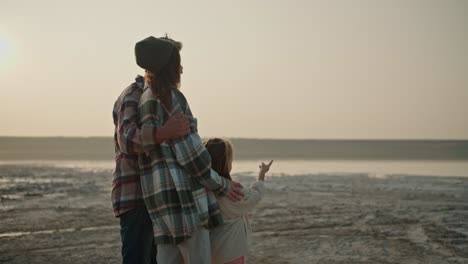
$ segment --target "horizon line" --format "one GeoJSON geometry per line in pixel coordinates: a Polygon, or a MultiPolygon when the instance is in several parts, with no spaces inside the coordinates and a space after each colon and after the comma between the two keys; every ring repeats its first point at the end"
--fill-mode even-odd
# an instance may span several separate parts
{"type": "MultiPolygon", "coordinates": [[[[269,138],[247,137],[234,137],[224,136],[219,138],[247,140],[278,140],[299,141],[303,140],[310,141],[468,141],[468,138],[269,138]]],[[[112,139],[114,136],[20,136],[4,135],[0,135],[0,138],[15,138],[44,139],[48,138],[79,139],[106,138],[112,139]]],[[[214,138],[212,137],[202,137],[203,138],[214,138]]]]}

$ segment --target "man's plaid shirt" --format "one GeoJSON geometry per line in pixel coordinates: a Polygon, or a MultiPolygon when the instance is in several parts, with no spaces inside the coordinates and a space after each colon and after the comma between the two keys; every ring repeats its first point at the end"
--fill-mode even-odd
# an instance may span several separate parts
{"type": "Polygon", "coordinates": [[[184,95],[176,88],[172,89],[172,101],[173,107],[170,113],[152,93],[150,87],[145,87],[138,108],[141,127],[144,131],[147,127],[160,127],[170,115],[181,112],[190,119],[191,129],[191,134],[178,139],[156,144],[152,135],[143,131],[142,136],[142,143],[145,153],[140,157],[141,181],[143,196],[147,209],[153,223],[153,227],[156,243],[161,244],[178,244],[190,238],[191,234],[202,227],[210,228],[222,225],[223,221],[215,195],[224,196],[230,188],[230,181],[218,175],[211,168],[211,158],[208,152],[204,147],[197,131],[197,120],[193,117],[184,95]]]}
{"type": "Polygon", "coordinates": [[[141,130],[137,127],[138,121],[138,105],[144,86],[144,80],[142,76],[137,76],[134,82],[124,90],[114,104],[113,113],[113,119],[115,128],[114,135],[115,157],[115,168],[113,173],[113,177],[111,197],[113,206],[114,215],[117,217],[126,212],[136,207],[144,204],[142,198],[140,180],[140,172],[138,160],[138,154],[143,152],[141,141],[141,130]]]}

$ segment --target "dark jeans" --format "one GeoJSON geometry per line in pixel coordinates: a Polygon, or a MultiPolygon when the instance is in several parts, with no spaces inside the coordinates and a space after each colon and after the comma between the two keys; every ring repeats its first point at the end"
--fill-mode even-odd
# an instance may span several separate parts
{"type": "Polygon", "coordinates": [[[120,221],[120,229],[122,244],[122,252],[123,264],[156,264],[156,244],[155,246],[151,220],[144,206],[141,206],[126,212],[119,217],[120,221]]]}

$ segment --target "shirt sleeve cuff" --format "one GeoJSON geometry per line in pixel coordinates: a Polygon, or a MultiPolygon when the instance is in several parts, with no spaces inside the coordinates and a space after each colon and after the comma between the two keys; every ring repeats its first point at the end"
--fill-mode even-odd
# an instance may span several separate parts
{"type": "Polygon", "coordinates": [[[227,179],[223,179],[225,178],[221,179],[224,181],[224,185],[220,187],[220,189],[216,194],[221,197],[226,196],[230,189],[231,185],[231,181],[227,179]]]}

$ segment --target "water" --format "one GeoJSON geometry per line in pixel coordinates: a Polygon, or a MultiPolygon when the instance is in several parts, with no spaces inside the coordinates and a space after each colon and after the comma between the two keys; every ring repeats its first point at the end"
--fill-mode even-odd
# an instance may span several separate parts
{"type": "MultiPolygon", "coordinates": [[[[270,158],[274,159],[303,160],[461,160],[468,161],[468,140],[275,140],[253,139],[232,139],[235,160],[253,160],[270,158]]],[[[0,160],[82,160],[105,161],[113,159],[113,138],[36,138],[0,137],[0,160]]]]}
{"type": "MultiPolygon", "coordinates": [[[[320,174],[335,175],[358,174],[366,174],[372,177],[383,177],[396,174],[401,175],[438,176],[449,176],[468,177],[468,161],[438,160],[336,160],[287,160],[281,159],[274,161],[269,174],[273,176],[298,175],[320,174]]],[[[15,161],[0,161],[0,165],[33,166],[46,166],[62,168],[70,168],[82,171],[91,171],[95,172],[106,171],[111,171],[114,165],[113,161],[86,161],[80,160],[76,161],[70,160],[66,161],[62,160],[19,160],[15,161]]],[[[233,165],[232,175],[237,175],[256,176],[261,160],[236,160],[233,165]]],[[[263,160],[267,162],[270,160],[263,160]]]]}
{"type": "MultiPolygon", "coordinates": [[[[232,139],[235,159],[233,170],[233,174],[253,175],[257,173],[260,160],[274,159],[275,161],[270,174],[274,176],[281,175],[293,175],[322,174],[337,175],[363,173],[373,177],[383,177],[394,174],[437,176],[459,176],[468,177],[468,140],[275,140],[253,139],[232,139]]],[[[38,138],[0,137],[0,164],[15,164],[19,166],[26,165],[64,167],[95,171],[112,170],[113,166],[113,139],[104,137],[97,138],[38,138]]]]}
{"type": "MultiPolygon", "coordinates": [[[[366,174],[372,177],[383,177],[394,174],[405,175],[434,176],[455,176],[468,177],[468,161],[410,161],[380,160],[376,161],[370,160],[322,160],[318,161],[302,160],[276,160],[272,166],[271,173],[273,176],[282,175],[297,175],[320,174],[335,175],[358,174],[366,174]]],[[[261,161],[239,161],[234,163],[233,170],[233,174],[239,174],[256,175],[257,169],[261,161]]]]}

